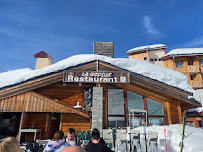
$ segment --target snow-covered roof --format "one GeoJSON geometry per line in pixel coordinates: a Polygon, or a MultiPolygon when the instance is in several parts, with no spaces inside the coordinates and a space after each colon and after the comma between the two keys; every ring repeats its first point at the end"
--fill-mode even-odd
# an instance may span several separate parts
{"type": "Polygon", "coordinates": [[[60,61],[56,63],[41,69],[35,70],[27,69],[23,69],[0,73],[0,88],[6,87],[7,86],[16,84],[39,76],[53,72],[55,72],[66,69],[70,67],[96,60],[98,60],[109,63],[116,66],[142,75],[159,81],[169,85],[172,86],[176,87],[189,92],[193,92],[194,91],[190,85],[188,84],[188,80],[187,76],[179,72],[172,70],[146,62],[139,60],[123,58],[112,58],[100,55],[88,54],[84,54],[86,55],[76,55],[60,61]]]}
{"type": "Polygon", "coordinates": [[[138,47],[131,49],[127,51],[127,55],[129,53],[133,53],[141,51],[148,50],[163,49],[163,48],[166,49],[167,47],[167,46],[163,44],[153,44],[155,45],[150,45],[138,47]]]}
{"type": "MultiPolygon", "coordinates": [[[[199,108],[193,108],[188,110],[188,112],[195,112],[202,113],[203,111],[203,107],[197,107],[199,108]]],[[[202,105],[203,106],[203,102],[201,103],[202,105]]]]}
{"type": "Polygon", "coordinates": [[[175,56],[178,55],[194,55],[199,54],[203,55],[203,48],[182,48],[178,49],[174,49],[169,52],[164,56],[166,56],[171,55],[169,56],[173,55],[175,56]]]}

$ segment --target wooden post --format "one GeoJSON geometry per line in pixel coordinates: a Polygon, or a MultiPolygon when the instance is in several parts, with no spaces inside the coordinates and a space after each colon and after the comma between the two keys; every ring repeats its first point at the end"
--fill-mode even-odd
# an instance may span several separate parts
{"type": "Polygon", "coordinates": [[[108,125],[108,84],[104,84],[100,85],[103,87],[103,127],[109,126],[108,125]]]}
{"type": "Polygon", "coordinates": [[[125,119],[125,124],[127,128],[128,125],[128,107],[127,94],[127,89],[124,89],[124,105],[125,119]]]}
{"type": "Polygon", "coordinates": [[[148,112],[147,101],[147,97],[144,97],[143,95],[143,106],[144,110],[147,110],[147,118],[146,123],[147,121],[147,126],[149,126],[148,119],[148,112]]]}
{"type": "Polygon", "coordinates": [[[45,131],[46,137],[48,140],[49,136],[50,124],[50,113],[47,113],[46,116],[46,120],[45,131]]]}
{"type": "Polygon", "coordinates": [[[177,107],[179,118],[179,123],[182,124],[182,115],[181,110],[180,103],[177,103],[177,107]]]}
{"type": "Polygon", "coordinates": [[[59,130],[63,130],[62,129],[63,121],[62,123],[63,117],[63,113],[61,113],[60,121],[60,125],[59,130]]]}
{"type": "Polygon", "coordinates": [[[163,109],[165,117],[164,125],[165,123],[165,125],[169,125],[172,124],[171,117],[170,108],[170,104],[168,102],[164,102],[163,105],[163,109]]]}
{"type": "Polygon", "coordinates": [[[19,131],[17,137],[17,138],[20,143],[20,131],[23,126],[23,121],[25,113],[26,112],[22,112],[21,114],[21,118],[19,127],[19,131]]]}

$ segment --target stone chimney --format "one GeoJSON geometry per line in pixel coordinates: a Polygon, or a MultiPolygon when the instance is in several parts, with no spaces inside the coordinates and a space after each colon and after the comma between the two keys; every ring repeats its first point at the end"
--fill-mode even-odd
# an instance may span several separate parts
{"type": "Polygon", "coordinates": [[[104,55],[110,57],[112,57],[113,59],[114,55],[114,46],[113,42],[98,42],[94,41],[93,44],[93,54],[104,55]]]}
{"type": "Polygon", "coordinates": [[[43,68],[47,66],[51,65],[51,61],[53,61],[53,59],[50,55],[43,51],[39,52],[33,55],[36,59],[36,67],[35,68],[36,70],[39,69],[43,68]]]}

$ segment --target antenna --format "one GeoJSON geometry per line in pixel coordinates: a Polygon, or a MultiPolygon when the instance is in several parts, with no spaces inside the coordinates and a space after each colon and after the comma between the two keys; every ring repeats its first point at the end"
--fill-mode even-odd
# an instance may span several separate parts
{"type": "Polygon", "coordinates": [[[193,94],[194,99],[200,102],[203,102],[203,89],[197,89],[199,90],[195,90],[195,92],[193,94]]]}

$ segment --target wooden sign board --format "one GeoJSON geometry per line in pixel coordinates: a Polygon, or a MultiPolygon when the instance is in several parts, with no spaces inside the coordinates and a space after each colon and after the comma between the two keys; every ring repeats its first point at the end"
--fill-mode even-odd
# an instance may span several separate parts
{"type": "Polygon", "coordinates": [[[130,83],[130,74],[128,72],[112,71],[78,71],[64,71],[63,76],[63,82],[75,82],[80,83],[78,82],[85,83],[130,83]]]}

